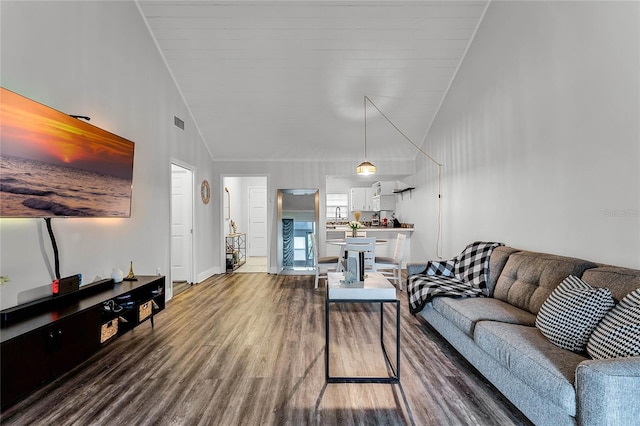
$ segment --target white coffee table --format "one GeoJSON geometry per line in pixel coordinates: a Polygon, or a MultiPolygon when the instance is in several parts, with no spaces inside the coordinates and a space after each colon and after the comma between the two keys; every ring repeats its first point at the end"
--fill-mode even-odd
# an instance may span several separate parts
{"type": "Polygon", "coordinates": [[[327,280],[327,290],[325,302],[325,375],[327,383],[398,383],[400,379],[400,302],[396,297],[396,288],[380,273],[367,273],[363,284],[344,284],[339,281],[344,279],[342,272],[329,272],[327,280]],[[330,325],[329,316],[331,303],[380,303],[380,342],[383,353],[391,374],[383,377],[341,376],[331,376],[329,370],[329,340],[330,325]],[[384,303],[391,303],[396,305],[396,356],[395,369],[389,358],[384,343],[384,303]]]}

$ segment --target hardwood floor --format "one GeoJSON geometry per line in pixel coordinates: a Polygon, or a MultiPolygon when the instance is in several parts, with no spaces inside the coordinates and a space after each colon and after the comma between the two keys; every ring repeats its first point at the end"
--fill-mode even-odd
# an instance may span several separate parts
{"type": "MultiPolygon", "coordinates": [[[[399,292],[401,303],[401,384],[324,384],[324,288],[314,289],[313,276],[279,276],[264,274],[229,274],[216,276],[191,287],[168,303],[166,309],[156,316],[154,330],[147,322],[108,345],[88,361],[3,413],[2,425],[126,424],[147,425],[338,425],[361,424],[374,425],[526,425],[530,423],[424,322],[409,314],[405,292],[399,292]]],[[[379,347],[379,306],[354,304],[331,307],[331,374],[386,374],[379,347]]],[[[385,342],[394,349],[395,328],[393,310],[390,306],[388,315],[385,309],[385,342]]]]}

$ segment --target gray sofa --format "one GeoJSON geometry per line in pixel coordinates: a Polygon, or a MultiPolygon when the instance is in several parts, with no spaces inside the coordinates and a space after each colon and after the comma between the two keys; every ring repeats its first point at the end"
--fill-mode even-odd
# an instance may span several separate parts
{"type": "MultiPolygon", "coordinates": [[[[537,425],[640,425],[640,356],[600,360],[591,359],[586,353],[579,354],[554,346],[535,326],[536,314],[553,289],[571,274],[580,277],[592,286],[609,288],[617,302],[640,285],[640,271],[631,269],[596,264],[583,260],[541,253],[530,252],[502,246],[492,251],[489,264],[488,284],[490,297],[468,298],[436,297],[418,313],[438,332],[530,420],[537,425]]],[[[408,263],[407,277],[426,272],[426,263],[408,263]]]]}

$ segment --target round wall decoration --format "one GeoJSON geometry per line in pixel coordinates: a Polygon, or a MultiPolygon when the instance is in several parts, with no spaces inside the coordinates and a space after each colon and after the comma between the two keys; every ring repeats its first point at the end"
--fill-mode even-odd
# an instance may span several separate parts
{"type": "Polygon", "coordinates": [[[208,204],[210,200],[211,193],[210,192],[210,186],[207,180],[203,180],[201,186],[201,197],[204,204],[208,204]]]}

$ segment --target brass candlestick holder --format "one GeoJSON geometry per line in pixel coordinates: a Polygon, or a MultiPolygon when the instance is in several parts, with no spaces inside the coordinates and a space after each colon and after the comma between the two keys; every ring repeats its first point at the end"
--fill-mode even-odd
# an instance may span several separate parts
{"type": "Polygon", "coordinates": [[[123,280],[128,281],[137,281],[137,278],[133,271],[132,260],[130,263],[130,270],[128,274],[123,280]]]}

